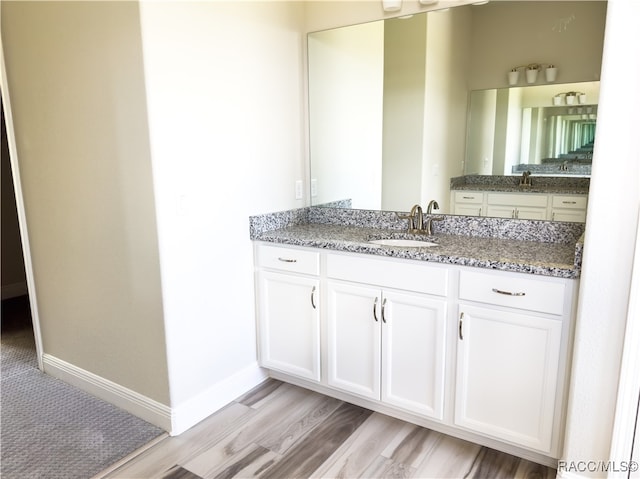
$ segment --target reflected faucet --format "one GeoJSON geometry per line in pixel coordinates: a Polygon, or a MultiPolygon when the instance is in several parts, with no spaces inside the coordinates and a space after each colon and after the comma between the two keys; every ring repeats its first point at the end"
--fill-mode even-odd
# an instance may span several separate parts
{"type": "Polygon", "coordinates": [[[532,186],[532,182],[530,177],[531,173],[530,171],[524,171],[522,175],[519,185],[522,186],[532,186]]]}
{"type": "Polygon", "coordinates": [[[436,200],[431,200],[428,205],[427,208],[427,214],[432,214],[432,209],[438,210],[439,208],[439,206],[436,200]]]}

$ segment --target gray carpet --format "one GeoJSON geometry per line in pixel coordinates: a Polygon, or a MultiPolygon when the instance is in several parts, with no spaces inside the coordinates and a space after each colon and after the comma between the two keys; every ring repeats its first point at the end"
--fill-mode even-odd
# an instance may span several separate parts
{"type": "Polygon", "coordinates": [[[33,335],[30,329],[2,332],[0,351],[0,414],[1,474],[3,478],[10,479],[86,479],[92,477],[145,444],[161,435],[164,431],[122,410],[41,372],[37,368],[33,335]]]}

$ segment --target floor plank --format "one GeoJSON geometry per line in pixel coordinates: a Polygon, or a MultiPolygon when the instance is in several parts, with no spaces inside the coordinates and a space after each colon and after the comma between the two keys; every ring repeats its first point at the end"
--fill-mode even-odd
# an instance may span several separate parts
{"type": "Polygon", "coordinates": [[[344,403],[321,424],[317,427],[299,443],[289,450],[286,456],[259,476],[263,478],[273,478],[277,479],[299,477],[310,477],[313,472],[320,467],[347,438],[371,415],[371,411],[351,404],[344,403]]]}
{"type": "Polygon", "coordinates": [[[382,454],[388,445],[390,437],[394,437],[405,426],[404,422],[381,414],[373,413],[334,453],[331,457],[326,460],[311,476],[316,477],[347,478],[361,477],[374,462],[381,458],[386,461],[382,454]]]}
{"type": "Polygon", "coordinates": [[[276,380],[270,379],[180,436],[167,438],[105,477],[112,479],[192,479],[269,478],[278,479],[301,478],[391,478],[450,479],[465,478],[554,479],[556,470],[412,424],[276,380]]]}

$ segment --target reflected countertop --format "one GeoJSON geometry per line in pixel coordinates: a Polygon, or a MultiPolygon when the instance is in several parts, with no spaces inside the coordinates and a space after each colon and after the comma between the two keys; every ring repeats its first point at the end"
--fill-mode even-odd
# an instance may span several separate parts
{"type": "Polygon", "coordinates": [[[467,175],[465,176],[451,178],[450,187],[451,191],[472,191],[495,192],[554,194],[587,195],[589,191],[590,182],[590,178],[570,177],[552,177],[531,175],[532,186],[524,187],[520,186],[520,176],[475,175],[467,175]]]}

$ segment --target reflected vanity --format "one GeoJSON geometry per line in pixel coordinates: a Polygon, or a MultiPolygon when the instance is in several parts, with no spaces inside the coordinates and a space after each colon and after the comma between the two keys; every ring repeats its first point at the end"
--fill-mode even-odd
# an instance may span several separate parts
{"type": "MultiPolygon", "coordinates": [[[[475,13],[480,7],[468,5],[445,12],[431,11],[404,18],[395,18],[312,33],[308,35],[310,139],[311,206],[344,203],[355,209],[405,211],[412,204],[424,204],[436,198],[441,206],[439,213],[564,221],[585,221],[598,104],[599,81],[545,84],[544,79],[533,85],[503,88],[508,79],[498,88],[468,91],[470,53],[457,54],[462,44],[458,37],[462,27],[475,27],[475,13]],[[531,172],[533,187],[526,190],[516,187],[524,172],[531,172]],[[568,92],[583,93],[571,106],[565,98],[568,92]],[[434,32],[445,32],[443,38],[433,37],[434,32]],[[474,190],[480,198],[469,198],[474,190]]],[[[518,2],[505,1],[490,8],[517,8],[518,2]]]]}

